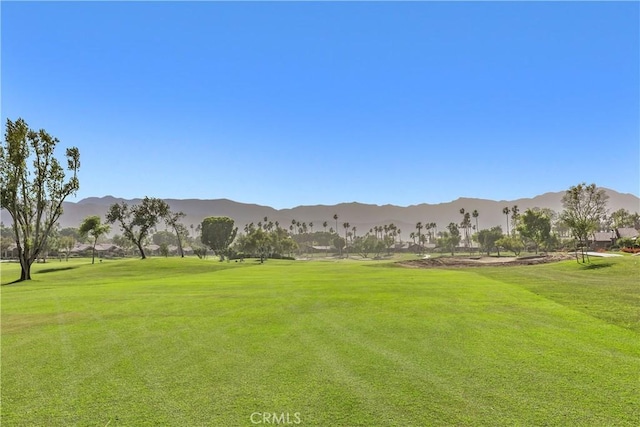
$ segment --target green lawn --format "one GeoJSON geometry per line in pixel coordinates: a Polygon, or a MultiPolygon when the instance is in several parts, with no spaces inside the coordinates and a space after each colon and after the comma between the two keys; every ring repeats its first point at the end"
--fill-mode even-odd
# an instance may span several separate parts
{"type": "MultiPolygon", "coordinates": [[[[161,426],[250,426],[253,413],[289,414],[289,423],[309,426],[538,425],[579,426],[639,426],[640,418],[640,257],[594,260],[590,269],[571,261],[539,266],[459,269],[411,269],[398,267],[387,261],[281,261],[230,263],[193,259],[160,259],[109,261],[91,266],[86,260],[35,265],[33,281],[1,287],[2,328],[1,415],[2,426],[161,426]]],[[[17,265],[2,263],[2,284],[19,276],[17,265]]]]}

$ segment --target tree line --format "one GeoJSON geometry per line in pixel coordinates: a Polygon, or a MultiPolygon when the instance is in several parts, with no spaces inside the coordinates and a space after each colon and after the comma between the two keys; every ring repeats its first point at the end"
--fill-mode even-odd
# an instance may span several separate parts
{"type": "MultiPolygon", "coordinates": [[[[35,131],[20,117],[17,121],[7,120],[4,142],[0,149],[0,205],[9,212],[12,222],[9,233],[2,227],[3,251],[8,238],[14,239],[21,268],[20,281],[31,279],[31,266],[47,249],[56,234],[64,200],[79,189],[80,152],[77,147],[66,148],[64,157],[67,171],[53,153],[59,140],[42,129],[35,131]]],[[[588,262],[585,252],[591,235],[599,230],[625,226],[640,228],[640,216],[622,209],[608,216],[606,193],[594,184],[581,183],[568,189],[562,199],[564,209],[559,215],[547,209],[527,209],[522,215],[517,206],[505,207],[502,211],[506,218],[506,234],[500,226],[484,229],[479,228],[480,211],[460,209],[461,221],[452,221],[439,232],[435,222],[418,222],[409,236],[419,253],[431,244],[454,253],[461,243],[468,249],[474,241],[488,254],[501,248],[519,253],[526,245],[532,244],[536,252],[540,249],[549,250],[557,246],[561,236],[570,235],[577,258],[580,250],[582,262],[588,262]]],[[[359,235],[356,227],[345,221],[340,229],[338,214],[333,214],[333,222],[327,220],[321,224],[323,231],[314,231],[314,224],[292,220],[288,227],[265,217],[256,224],[249,223],[240,234],[231,217],[206,217],[199,226],[201,247],[195,248],[202,257],[208,248],[222,260],[238,256],[259,256],[261,261],[269,257],[291,255],[302,248],[331,246],[343,257],[355,252],[365,257],[372,253],[377,255],[390,250],[396,243],[402,244],[401,230],[393,224],[378,225],[359,235]]],[[[92,262],[95,262],[95,248],[99,238],[109,232],[111,226],[115,225],[123,232],[119,239],[134,246],[142,259],[146,258],[145,245],[157,225],[162,222],[174,232],[180,256],[184,256],[182,242],[189,237],[189,230],[181,221],[185,213],[172,211],[166,202],[157,198],[145,197],[140,204],[130,206],[124,202],[109,206],[105,223],[97,216],[86,217],[78,228],[78,237],[89,238],[92,244],[92,262]]],[[[69,252],[72,236],[60,233],[58,244],[69,252]]]]}

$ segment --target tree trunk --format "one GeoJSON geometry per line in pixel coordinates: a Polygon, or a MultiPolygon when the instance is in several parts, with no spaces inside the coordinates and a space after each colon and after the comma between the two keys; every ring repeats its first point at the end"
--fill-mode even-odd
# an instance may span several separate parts
{"type": "Polygon", "coordinates": [[[141,242],[136,241],[135,243],[139,250],[141,257],[141,259],[146,259],[146,258],[143,247],[142,248],[141,242]]]}
{"type": "Polygon", "coordinates": [[[182,245],[181,240],[178,233],[176,233],[177,235],[177,239],[178,247],[180,254],[181,257],[184,258],[184,253],[182,245]]]}
{"type": "Polygon", "coordinates": [[[21,275],[19,281],[31,280],[31,276],[30,271],[32,262],[27,259],[22,259],[24,258],[20,257],[21,271],[21,275]]]}

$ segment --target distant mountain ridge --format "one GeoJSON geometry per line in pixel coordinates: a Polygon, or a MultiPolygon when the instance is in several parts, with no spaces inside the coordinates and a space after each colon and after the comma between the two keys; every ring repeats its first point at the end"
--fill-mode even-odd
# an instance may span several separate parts
{"type": "MultiPolygon", "coordinates": [[[[265,216],[270,221],[278,221],[282,227],[288,228],[294,219],[300,222],[313,223],[313,231],[323,231],[323,221],[328,222],[327,229],[337,227],[333,215],[338,214],[338,232],[344,233],[343,222],[349,222],[351,227],[356,226],[358,235],[363,234],[376,225],[381,225],[393,223],[402,230],[401,238],[408,241],[410,232],[415,230],[415,224],[420,221],[424,223],[435,222],[441,231],[450,222],[460,223],[462,217],[459,211],[462,207],[467,211],[479,210],[478,222],[481,229],[499,225],[506,229],[506,218],[502,211],[505,206],[517,205],[521,212],[533,207],[550,208],[557,212],[563,211],[561,200],[565,192],[550,192],[531,198],[498,201],[473,198],[459,198],[450,202],[435,204],[422,204],[406,206],[362,204],[357,202],[327,205],[299,206],[280,210],[267,206],[237,202],[226,199],[165,199],[173,211],[183,211],[186,215],[182,222],[189,228],[191,224],[195,227],[207,216],[227,216],[233,219],[241,231],[245,224],[263,221],[265,216]]],[[[84,218],[90,215],[97,215],[104,218],[110,204],[124,201],[128,204],[138,204],[142,199],[124,199],[111,196],[85,198],[77,202],[65,202],[63,214],[59,222],[62,227],[77,227],[84,218]]],[[[632,194],[625,194],[604,188],[609,197],[608,204],[609,213],[622,208],[634,212],[640,211],[640,198],[632,194]]],[[[11,219],[6,211],[2,211],[2,218],[6,225],[11,219]]],[[[120,233],[115,226],[111,234],[120,233]]],[[[158,229],[163,229],[165,225],[160,225],[158,229]]]]}

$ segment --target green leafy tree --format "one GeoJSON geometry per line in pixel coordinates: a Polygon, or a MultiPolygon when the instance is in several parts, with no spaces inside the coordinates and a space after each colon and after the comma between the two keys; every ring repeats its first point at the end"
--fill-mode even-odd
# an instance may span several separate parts
{"type": "Polygon", "coordinates": [[[346,244],[345,239],[336,234],[333,239],[332,242],[333,246],[338,250],[340,254],[342,254],[342,250],[346,244]]]}
{"type": "Polygon", "coordinates": [[[119,234],[115,234],[111,239],[112,242],[123,250],[125,254],[130,254],[130,253],[134,246],[132,241],[124,236],[119,234]]]}
{"type": "Polygon", "coordinates": [[[111,224],[118,223],[125,237],[133,243],[138,249],[142,260],[146,258],[143,245],[144,241],[149,237],[150,232],[158,223],[162,218],[166,217],[169,210],[168,204],[161,199],[145,197],[139,205],[134,205],[130,207],[124,202],[114,204],[110,206],[107,215],[107,222],[111,224]]]}
{"type": "Polygon", "coordinates": [[[165,223],[173,229],[175,233],[178,250],[181,257],[184,257],[184,253],[182,243],[183,239],[188,235],[188,231],[184,225],[179,221],[186,216],[183,212],[172,212],[169,210],[165,217],[165,223]]]}
{"type": "Polygon", "coordinates": [[[193,247],[193,251],[196,256],[200,259],[206,259],[207,255],[207,248],[204,246],[200,246],[196,245],[193,247]]]}
{"type": "Polygon", "coordinates": [[[260,262],[263,263],[278,244],[275,240],[277,239],[276,234],[281,233],[283,238],[278,249],[282,251],[293,251],[296,245],[291,236],[283,236],[287,233],[283,228],[281,232],[267,232],[261,228],[252,228],[247,235],[240,235],[235,246],[244,254],[249,254],[258,256],[260,258],[260,262]]]}
{"type": "Polygon", "coordinates": [[[65,236],[61,235],[59,239],[59,248],[65,255],[65,260],[68,261],[69,256],[70,252],[74,247],[76,243],[76,240],[71,236],[65,236]]]}
{"type": "Polygon", "coordinates": [[[62,228],[59,232],[60,236],[69,236],[73,238],[76,242],[80,242],[84,240],[78,228],[72,227],[65,227],[67,228],[62,228]]]}
{"type": "Polygon", "coordinates": [[[610,217],[611,221],[611,226],[614,228],[626,228],[624,227],[636,228],[637,222],[638,213],[633,214],[626,209],[622,208],[612,213],[610,217]]]}
{"type": "Polygon", "coordinates": [[[377,238],[369,234],[354,238],[353,250],[361,256],[367,258],[370,253],[376,251],[376,247],[379,242],[377,238]]]}
{"type": "Polygon", "coordinates": [[[495,246],[498,251],[498,256],[500,255],[499,250],[501,247],[508,251],[512,251],[515,255],[515,256],[519,256],[521,252],[524,248],[524,244],[522,241],[522,239],[517,236],[511,235],[505,235],[499,239],[495,242],[495,246]]]}
{"type": "Polygon", "coordinates": [[[616,245],[620,248],[634,248],[638,246],[638,239],[636,238],[627,237],[623,237],[616,240],[616,245]]]}
{"type": "Polygon", "coordinates": [[[0,237],[9,237],[13,238],[13,231],[11,227],[6,227],[4,223],[5,222],[0,221],[0,237]]]}
{"type": "Polygon", "coordinates": [[[551,236],[551,219],[543,212],[539,210],[527,209],[524,214],[521,215],[518,222],[517,229],[521,237],[533,243],[534,245],[536,254],[538,253],[539,247],[549,240],[551,236]]]}
{"type": "Polygon", "coordinates": [[[79,228],[80,236],[89,236],[92,240],[92,264],[94,264],[95,258],[95,247],[99,238],[102,236],[107,234],[110,230],[109,224],[102,224],[100,216],[89,216],[84,219],[79,228]]]}
{"type": "Polygon", "coordinates": [[[541,247],[545,252],[549,252],[557,250],[557,248],[562,244],[558,235],[554,233],[551,233],[546,241],[545,240],[541,246],[541,247]]]}
{"type": "Polygon", "coordinates": [[[168,257],[169,253],[169,246],[166,242],[162,242],[159,246],[159,251],[162,256],[167,257],[168,257]]]}
{"type": "MultiPolygon", "coordinates": [[[[597,230],[599,222],[606,214],[606,206],[608,197],[605,193],[603,189],[599,189],[595,184],[588,185],[582,183],[571,187],[566,192],[562,199],[564,209],[561,215],[562,221],[568,226],[577,242],[581,251],[582,263],[589,262],[588,254],[585,261],[585,250],[588,244],[588,237],[597,230]]],[[[576,261],[580,262],[577,251],[576,249],[576,261]]]]}
{"type": "Polygon", "coordinates": [[[15,121],[7,120],[4,143],[0,148],[0,206],[8,211],[13,221],[13,230],[21,268],[20,281],[31,280],[31,266],[46,246],[48,237],[63,211],[63,203],[67,196],[76,192],[80,186],[77,175],[80,165],[80,151],[74,147],[66,149],[67,168],[74,175],[66,181],[64,169],[54,155],[54,149],[59,141],[42,129],[38,131],[31,130],[22,118],[15,121]]]}
{"type": "MultiPolygon", "coordinates": [[[[479,244],[482,250],[486,251],[488,257],[490,255],[491,251],[497,248],[497,241],[503,237],[503,232],[500,226],[496,226],[489,229],[484,229],[479,231],[475,236],[476,240],[479,244]]],[[[498,250],[498,256],[499,254],[499,248],[498,250]]]]}
{"type": "MultiPolygon", "coordinates": [[[[218,256],[219,256],[221,261],[224,260],[227,251],[236,236],[238,228],[234,226],[234,220],[228,217],[207,217],[202,222],[202,234],[201,239],[202,243],[206,245],[218,256]]],[[[261,227],[255,229],[263,231],[261,227]]]]}
{"type": "Polygon", "coordinates": [[[0,248],[2,256],[2,258],[10,258],[9,251],[10,247],[15,243],[13,239],[13,238],[2,236],[0,238],[0,248]]]}
{"type": "Polygon", "coordinates": [[[460,244],[461,238],[460,232],[457,224],[452,222],[447,227],[447,231],[443,231],[440,238],[438,240],[438,245],[449,250],[453,256],[455,252],[455,248],[460,244]]]}
{"type": "Polygon", "coordinates": [[[50,252],[57,253],[59,248],[59,225],[57,224],[52,228],[47,237],[46,243],[44,245],[39,257],[43,263],[46,263],[50,252]]]}
{"type": "Polygon", "coordinates": [[[166,230],[156,231],[152,236],[151,239],[154,244],[159,246],[164,243],[168,245],[173,245],[177,243],[177,239],[174,233],[166,230]]]}

